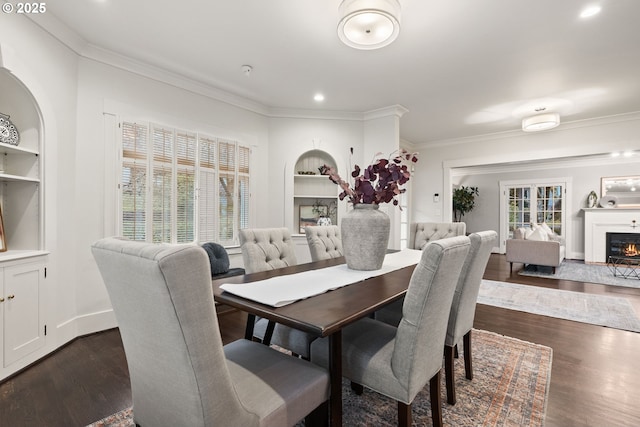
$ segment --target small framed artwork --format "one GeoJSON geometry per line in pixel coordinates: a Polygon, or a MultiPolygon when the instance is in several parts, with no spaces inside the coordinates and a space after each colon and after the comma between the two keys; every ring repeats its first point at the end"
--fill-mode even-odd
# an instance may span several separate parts
{"type": "Polygon", "coordinates": [[[4,252],[7,251],[7,248],[5,240],[5,236],[3,220],[1,205],[0,207],[0,252],[4,252]]]}
{"type": "Polygon", "coordinates": [[[317,225],[319,217],[328,215],[328,206],[324,205],[301,205],[299,212],[299,229],[301,234],[305,234],[305,226],[313,226],[317,225]]]}

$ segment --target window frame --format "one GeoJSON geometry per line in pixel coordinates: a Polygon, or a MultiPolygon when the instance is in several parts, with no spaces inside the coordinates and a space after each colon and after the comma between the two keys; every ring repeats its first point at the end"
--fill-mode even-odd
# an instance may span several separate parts
{"type": "Polygon", "coordinates": [[[214,241],[226,247],[234,247],[239,245],[239,226],[250,227],[251,215],[251,147],[235,139],[216,137],[207,133],[171,126],[164,125],[151,121],[123,118],[118,121],[117,138],[118,142],[117,171],[115,175],[117,182],[116,222],[115,229],[117,235],[125,235],[123,194],[124,188],[123,172],[132,157],[126,157],[123,149],[125,125],[136,125],[146,129],[146,159],[137,158],[138,165],[145,168],[146,180],[144,207],[145,213],[145,241],[154,242],[153,228],[154,208],[153,187],[155,170],[160,166],[171,167],[170,202],[170,237],[156,242],[173,243],[203,243],[207,241],[214,241]],[[219,150],[220,142],[232,145],[234,159],[239,159],[241,153],[245,156],[246,164],[242,171],[237,160],[233,169],[225,172],[233,180],[234,186],[232,190],[233,210],[231,214],[232,233],[225,240],[220,237],[220,199],[218,191],[221,174],[219,150]],[[191,214],[192,229],[183,234],[194,239],[179,241],[178,230],[179,214],[182,209],[179,205],[178,185],[179,175],[193,171],[193,201],[186,200],[186,208],[191,214]],[[208,189],[208,197],[204,193],[201,171],[200,155],[201,140],[206,140],[215,145],[215,164],[213,170],[208,168],[210,182],[214,187],[208,189]],[[154,129],[163,129],[171,132],[173,148],[169,161],[159,162],[154,158],[153,147],[154,129]],[[179,137],[186,136],[195,138],[195,151],[193,160],[179,160],[180,153],[178,145],[179,137]],[[207,215],[209,211],[202,213],[200,207],[205,201],[215,215],[207,233],[201,233],[201,229],[204,225],[201,221],[201,215],[207,215]],[[240,179],[244,181],[247,192],[240,193],[240,179]]]}

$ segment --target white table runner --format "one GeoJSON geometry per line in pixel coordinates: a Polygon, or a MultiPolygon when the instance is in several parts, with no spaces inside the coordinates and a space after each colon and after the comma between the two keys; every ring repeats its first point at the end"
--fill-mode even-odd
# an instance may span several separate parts
{"type": "Polygon", "coordinates": [[[225,291],[244,298],[275,307],[279,307],[335,289],[373,277],[416,264],[420,261],[422,250],[405,249],[398,252],[386,255],[381,270],[363,271],[349,269],[346,264],[266,279],[249,283],[239,284],[225,283],[219,287],[225,291]]]}

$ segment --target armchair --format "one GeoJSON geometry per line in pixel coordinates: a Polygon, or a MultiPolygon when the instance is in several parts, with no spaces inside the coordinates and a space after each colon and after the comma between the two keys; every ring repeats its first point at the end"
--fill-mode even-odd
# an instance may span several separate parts
{"type": "Polygon", "coordinates": [[[506,240],[506,258],[510,265],[510,272],[513,273],[513,262],[532,265],[551,266],[554,274],[557,267],[561,264],[565,257],[565,248],[564,241],[560,238],[549,240],[538,240],[526,239],[526,230],[523,228],[519,228],[514,231],[514,238],[506,240]]]}

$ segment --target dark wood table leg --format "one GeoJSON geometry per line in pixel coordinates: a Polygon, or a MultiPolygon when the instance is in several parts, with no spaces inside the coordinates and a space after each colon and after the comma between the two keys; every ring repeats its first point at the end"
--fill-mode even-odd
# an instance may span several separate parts
{"type": "Polygon", "coordinates": [[[331,386],[330,407],[330,425],[333,427],[342,426],[342,341],[341,329],[329,336],[329,365],[331,386]]]}

